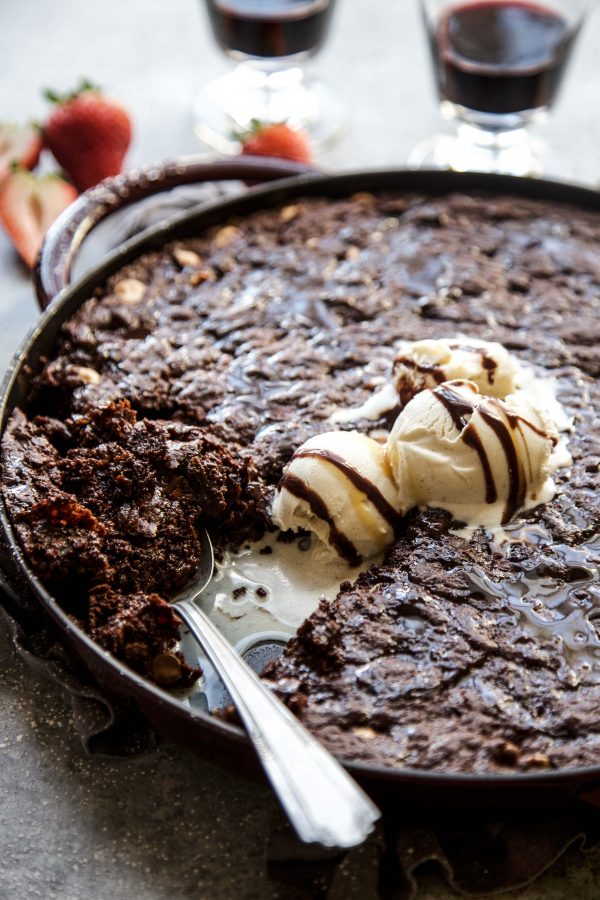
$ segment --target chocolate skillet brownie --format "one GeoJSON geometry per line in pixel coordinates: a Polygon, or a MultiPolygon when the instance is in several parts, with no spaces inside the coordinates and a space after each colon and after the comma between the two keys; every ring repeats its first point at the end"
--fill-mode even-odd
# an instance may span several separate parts
{"type": "MultiPolygon", "coordinates": [[[[509,525],[504,543],[479,531],[469,540],[458,536],[448,513],[415,511],[407,517],[386,557],[309,618],[265,677],[306,723],[338,755],[381,764],[475,772],[600,763],[600,674],[589,626],[600,607],[597,583],[600,439],[598,426],[600,219],[596,214],[554,204],[511,198],[451,196],[439,198],[358,195],[346,200],[311,199],[259,213],[142,258],[115,275],[64,327],[56,352],[34,379],[27,407],[14,413],[3,438],[3,492],[17,532],[35,572],[102,645],[160,683],[184,684],[195,677],[173,651],[178,628],[164,597],[187,580],[198,558],[197,525],[207,525],[220,547],[258,537],[268,525],[268,502],[285,464],[304,439],[332,428],[328,418],[336,409],[359,406],[391,371],[396,341],[469,335],[502,342],[515,355],[557,375],[560,398],[576,424],[569,443],[574,465],[557,473],[557,497],[509,525]]],[[[372,421],[349,424],[367,432],[372,421]]]]}

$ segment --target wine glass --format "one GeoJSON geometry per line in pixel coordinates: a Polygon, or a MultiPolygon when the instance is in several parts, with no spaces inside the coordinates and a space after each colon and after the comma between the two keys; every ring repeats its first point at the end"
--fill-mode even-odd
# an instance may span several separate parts
{"type": "Polygon", "coordinates": [[[456,122],[455,134],[437,135],[422,142],[410,153],[409,164],[414,166],[507,173],[515,175],[567,175],[569,169],[541,140],[532,138],[526,129],[529,124],[542,120],[554,104],[574,44],[583,20],[589,0],[429,0],[420,0],[443,114],[456,122]]]}
{"type": "Polygon", "coordinates": [[[237,153],[240,147],[238,136],[252,129],[254,122],[268,123],[285,122],[293,128],[302,129],[308,134],[313,149],[317,152],[329,146],[343,133],[347,120],[347,108],[329,85],[306,70],[305,63],[316,54],[325,42],[334,12],[335,0],[203,0],[215,39],[228,57],[237,64],[233,69],[207,85],[196,98],[193,109],[194,129],[201,142],[223,153],[237,153]]]}

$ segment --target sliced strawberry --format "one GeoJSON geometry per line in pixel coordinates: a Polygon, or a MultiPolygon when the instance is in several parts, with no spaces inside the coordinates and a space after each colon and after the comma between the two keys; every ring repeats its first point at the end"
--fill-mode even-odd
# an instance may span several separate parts
{"type": "Polygon", "coordinates": [[[59,97],[50,91],[46,91],[46,97],[56,104],[44,127],[44,134],[47,146],[80,191],[86,190],[105,178],[120,173],[132,136],[131,119],[126,109],[120,104],[102,94],[96,87],[85,81],[77,91],[65,97],[59,97]]]}
{"type": "Polygon", "coordinates": [[[55,175],[36,176],[23,169],[14,169],[7,177],[0,188],[0,219],[15,248],[26,264],[31,268],[35,262],[44,236],[49,227],[63,210],[78,196],[75,188],[59,176],[55,175]]]}
{"type": "Polygon", "coordinates": [[[32,124],[19,125],[14,123],[0,123],[0,183],[9,172],[12,164],[17,164],[28,169],[33,169],[37,164],[43,144],[42,136],[39,128],[32,124]]]}
{"type": "Polygon", "coordinates": [[[242,154],[273,156],[308,164],[312,162],[313,156],[308,137],[304,131],[292,128],[285,123],[265,124],[254,121],[250,132],[239,136],[242,143],[242,154]]]}

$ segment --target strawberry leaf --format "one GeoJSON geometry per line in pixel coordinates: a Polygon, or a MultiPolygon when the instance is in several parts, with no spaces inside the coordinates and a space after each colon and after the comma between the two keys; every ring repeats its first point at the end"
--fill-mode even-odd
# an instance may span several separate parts
{"type": "Polygon", "coordinates": [[[99,86],[87,79],[81,79],[80,83],[73,91],[63,94],[57,92],[50,88],[45,88],[42,93],[45,99],[54,104],[64,104],[74,99],[82,93],[86,92],[90,92],[102,93],[101,88],[99,86]]]}

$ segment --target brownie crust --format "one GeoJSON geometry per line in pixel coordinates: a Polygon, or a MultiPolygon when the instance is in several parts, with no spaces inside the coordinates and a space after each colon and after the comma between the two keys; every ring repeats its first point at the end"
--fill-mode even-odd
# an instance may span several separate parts
{"type": "MultiPolygon", "coordinates": [[[[221,548],[258,537],[268,525],[268,501],[287,461],[305,439],[331,428],[331,413],[362,404],[391,373],[398,340],[469,336],[501,342],[520,359],[557,378],[560,400],[575,421],[569,444],[573,465],[558,472],[555,500],[518,518],[502,540],[478,531],[468,540],[455,534],[457,524],[440,511],[415,511],[407,517],[385,559],[317,610],[264,675],[301,718],[339,756],[377,764],[463,772],[486,772],[586,765],[600,762],[600,672],[594,667],[598,553],[600,430],[598,426],[600,219],[595,213],[541,201],[457,195],[435,198],[364,194],[343,200],[311,199],[254,214],[143,257],[112,277],[64,327],[56,352],[34,379],[27,407],[14,413],[3,439],[3,491],[17,532],[33,568],[69,611],[106,648],[155,680],[173,678],[176,623],[165,599],[188,580],[198,560],[198,527],[207,526],[221,548]]],[[[390,427],[392,415],[377,423],[361,421],[344,427],[390,427]]],[[[194,678],[181,659],[181,685],[194,678]]]]}

